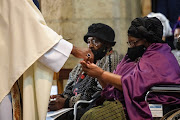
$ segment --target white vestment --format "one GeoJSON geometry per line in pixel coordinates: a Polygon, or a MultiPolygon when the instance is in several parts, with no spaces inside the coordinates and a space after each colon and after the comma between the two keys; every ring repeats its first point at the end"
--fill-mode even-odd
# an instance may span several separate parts
{"type": "Polygon", "coordinates": [[[65,40],[62,40],[62,36],[59,35],[47,26],[41,14],[32,1],[33,0],[0,0],[0,57],[1,55],[0,64],[0,74],[1,78],[0,83],[0,103],[10,91],[13,85],[19,78],[23,73],[23,120],[44,120],[46,115],[49,97],[53,76],[53,70],[57,72],[63,65],[67,59],[72,49],[72,44],[65,42],[65,40]],[[59,52],[59,57],[54,54],[59,52]],[[58,58],[58,63],[53,61],[57,61],[58,58]],[[70,44],[68,45],[62,45],[64,44],[70,44]],[[46,63],[46,66],[42,65],[46,63]],[[36,61],[39,59],[40,62],[36,61]]]}

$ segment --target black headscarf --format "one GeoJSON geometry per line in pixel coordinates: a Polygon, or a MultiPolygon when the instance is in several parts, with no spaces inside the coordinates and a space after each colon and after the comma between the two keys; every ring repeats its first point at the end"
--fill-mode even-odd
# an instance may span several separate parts
{"type": "Polygon", "coordinates": [[[128,30],[128,35],[138,38],[142,38],[143,39],[145,38],[148,42],[153,43],[166,43],[162,40],[163,30],[163,26],[161,22],[158,18],[154,17],[150,18],[146,17],[142,17],[134,19],[131,23],[131,25],[128,30]]]}

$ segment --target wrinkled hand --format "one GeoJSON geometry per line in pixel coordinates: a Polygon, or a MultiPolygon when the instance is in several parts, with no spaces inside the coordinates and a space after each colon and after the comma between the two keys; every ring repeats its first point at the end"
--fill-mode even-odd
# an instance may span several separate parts
{"type": "Polygon", "coordinates": [[[94,55],[90,49],[88,48],[78,48],[74,46],[73,47],[73,48],[71,52],[71,54],[78,58],[83,58],[85,62],[86,61],[87,62],[88,61],[92,63],[94,62],[94,55]],[[88,56],[89,55],[91,56],[88,56]]]}
{"type": "Polygon", "coordinates": [[[52,101],[49,102],[48,111],[55,111],[63,108],[64,106],[65,100],[67,100],[59,95],[54,95],[49,97],[52,99],[56,98],[56,100],[52,101]]]}
{"type": "Polygon", "coordinates": [[[99,67],[93,63],[88,62],[84,61],[79,62],[81,63],[83,71],[87,74],[92,77],[99,78],[100,78],[104,71],[99,67]]]}

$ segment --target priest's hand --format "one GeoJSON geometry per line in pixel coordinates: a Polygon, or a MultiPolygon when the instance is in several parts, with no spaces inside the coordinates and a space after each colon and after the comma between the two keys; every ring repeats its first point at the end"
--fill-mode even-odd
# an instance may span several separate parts
{"type": "Polygon", "coordinates": [[[73,46],[73,48],[71,52],[72,55],[78,58],[82,58],[85,60],[83,61],[88,61],[92,63],[94,62],[94,55],[90,49],[88,48],[80,48],[73,46]]]}
{"type": "Polygon", "coordinates": [[[55,111],[63,108],[64,106],[64,105],[66,98],[61,97],[63,96],[58,95],[54,95],[49,98],[54,99],[56,99],[49,102],[48,111],[55,111]]]}

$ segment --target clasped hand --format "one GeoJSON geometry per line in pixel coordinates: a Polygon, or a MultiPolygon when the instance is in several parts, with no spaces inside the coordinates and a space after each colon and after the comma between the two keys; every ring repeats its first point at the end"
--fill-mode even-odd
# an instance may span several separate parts
{"type": "Polygon", "coordinates": [[[61,97],[63,96],[57,95],[54,95],[50,96],[50,99],[56,99],[54,100],[49,102],[48,109],[48,111],[55,111],[63,108],[64,106],[64,105],[66,98],[61,97]]]}
{"type": "Polygon", "coordinates": [[[91,63],[88,61],[82,61],[80,62],[82,66],[82,70],[87,74],[92,77],[98,78],[101,77],[101,76],[103,73],[105,71],[93,63],[91,63]]]}

